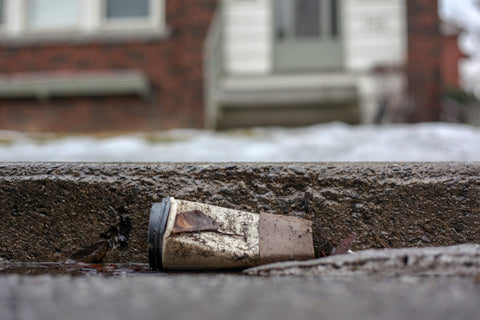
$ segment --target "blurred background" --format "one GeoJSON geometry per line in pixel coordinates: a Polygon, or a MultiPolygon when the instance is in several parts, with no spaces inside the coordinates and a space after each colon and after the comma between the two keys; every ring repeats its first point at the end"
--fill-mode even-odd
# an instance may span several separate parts
{"type": "Polygon", "coordinates": [[[0,0],[0,161],[480,161],[480,1],[473,0],[194,0],[0,0]]]}

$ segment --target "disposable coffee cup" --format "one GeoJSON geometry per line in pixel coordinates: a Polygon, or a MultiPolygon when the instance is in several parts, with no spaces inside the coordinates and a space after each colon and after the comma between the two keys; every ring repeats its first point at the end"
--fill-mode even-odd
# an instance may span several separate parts
{"type": "Polygon", "coordinates": [[[161,203],[153,203],[151,209],[148,236],[149,264],[152,269],[200,269],[245,268],[278,261],[297,260],[305,260],[314,258],[312,227],[311,221],[303,218],[263,213],[258,214],[215,206],[202,203],[180,200],[169,197],[163,199],[161,203]]]}

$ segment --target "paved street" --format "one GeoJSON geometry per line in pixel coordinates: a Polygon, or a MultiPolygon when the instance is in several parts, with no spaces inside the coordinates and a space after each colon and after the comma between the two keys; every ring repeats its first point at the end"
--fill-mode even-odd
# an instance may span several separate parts
{"type": "Polygon", "coordinates": [[[350,319],[477,319],[480,309],[480,286],[473,277],[382,277],[378,276],[360,277],[252,277],[237,275],[206,275],[181,274],[177,275],[154,275],[119,278],[44,276],[29,277],[12,275],[0,277],[0,320],[33,319],[100,319],[104,320],[113,319],[210,319],[319,319],[323,318],[350,319]]]}

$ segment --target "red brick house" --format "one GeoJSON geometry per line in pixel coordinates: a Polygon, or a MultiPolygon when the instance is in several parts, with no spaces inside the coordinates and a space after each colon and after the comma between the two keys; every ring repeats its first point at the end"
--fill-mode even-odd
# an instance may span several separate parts
{"type": "Polygon", "coordinates": [[[114,131],[147,130],[177,127],[203,127],[203,94],[202,53],[204,39],[216,6],[216,0],[174,1],[155,0],[115,1],[83,0],[79,1],[51,0],[1,0],[0,41],[0,129],[36,131],[114,131]],[[56,12],[61,11],[63,16],[50,16],[56,5],[56,12]]]}
{"type": "Polygon", "coordinates": [[[458,43],[459,37],[464,30],[452,21],[444,21],[441,23],[442,45],[442,67],[443,87],[446,89],[457,89],[461,87],[461,84],[458,64],[463,59],[469,57],[460,50],[458,43]]]}
{"type": "MultiPolygon", "coordinates": [[[[157,130],[179,127],[224,127],[251,125],[285,124],[300,125],[323,121],[340,120],[350,122],[369,121],[368,117],[360,116],[361,110],[375,107],[370,70],[376,64],[406,65],[410,100],[415,108],[411,120],[415,121],[436,120],[442,94],[441,45],[436,0],[361,0],[296,0],[291,2],[261,0],[0,0],[0,129],[30,131],[79,132],[157,130]]],[[[406,78],[400,72],[397,79],[406,78]]]]}

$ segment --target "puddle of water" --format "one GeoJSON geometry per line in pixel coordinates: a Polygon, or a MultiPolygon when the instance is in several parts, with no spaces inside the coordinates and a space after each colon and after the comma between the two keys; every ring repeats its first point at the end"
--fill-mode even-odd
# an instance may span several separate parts
{"type": "Polygon", "coordinates": [[[161,276],[187,274],[192,275],[218,274],[239,275],[243,275],[239,269],[210,269],[200,270],[194,269],[186,270],[182,269],[174,270],[168,270],[168,272],[156,271],[152,271],[147,263],[140,263],[95,264],[75,263],[50,262],[0,262],[0,276],[11,274],[29,276],[42,275],[63,276],[86,277],[129,277],[150,276],[152,275],[161,276]]]}
{"type": "Polygon", "coordinates": [[[152,271],[147,264],[91,264],[85,264],[81,263],[69,264],[57,262],[46,262],[42,263],[32,262],[5,262],[0,265],[0,275],[5,274],[30,275],[49,275],[88,276],[113,277],[138,276],[145,275],[167,275],[164,272],[152,271]]]}

